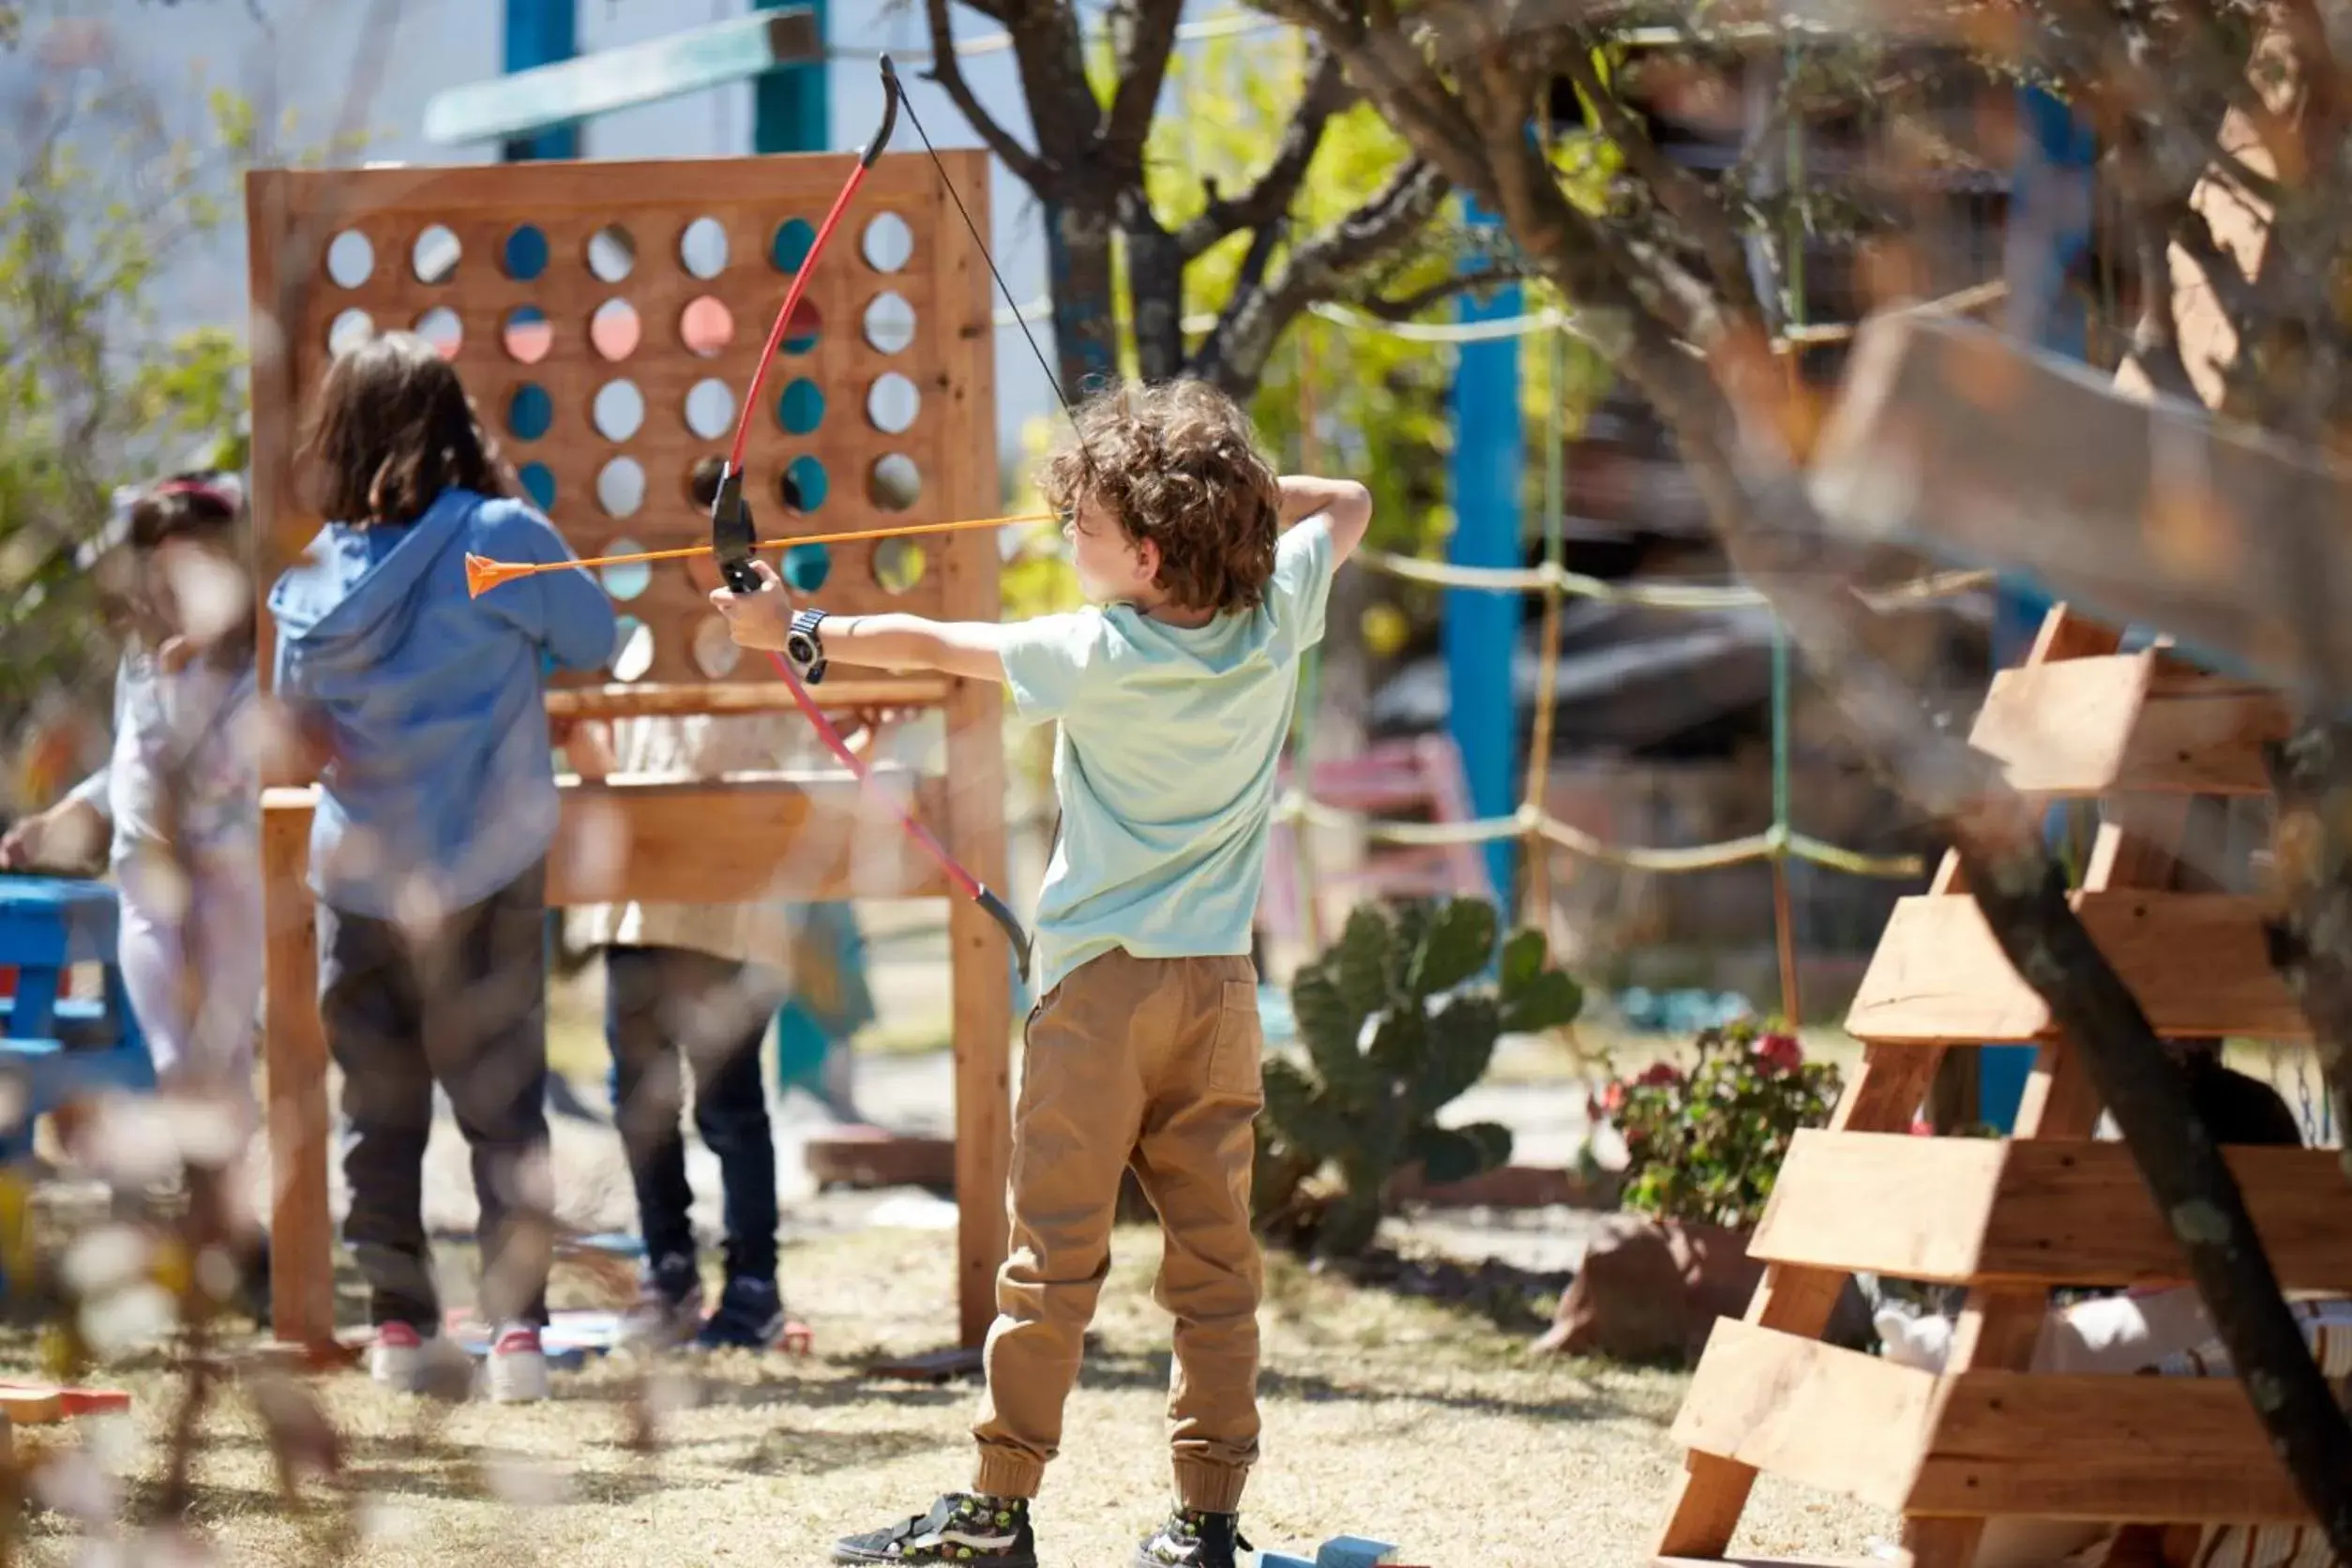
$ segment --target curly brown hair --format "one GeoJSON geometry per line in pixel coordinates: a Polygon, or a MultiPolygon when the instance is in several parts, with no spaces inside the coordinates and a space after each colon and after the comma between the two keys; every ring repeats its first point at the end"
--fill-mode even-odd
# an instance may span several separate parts
{"type": "Polygon", "coordinates": [[[1076,411],[1073,430],[1043,466],[1039,487],[1048,505],[1067,516],[1091,500],[1115,520],[1132,541],[1154,543],[1161,558],[1156,584],[1180,610],[1247,612],[1259,605],[1274,569],[1279,523],[1279,490],[1274,471],[1256,445],[1250,421],[1231,399],[1203,382],[1178,380],[1157,384],[1117,386],[1093,397],[1076,411]]]}

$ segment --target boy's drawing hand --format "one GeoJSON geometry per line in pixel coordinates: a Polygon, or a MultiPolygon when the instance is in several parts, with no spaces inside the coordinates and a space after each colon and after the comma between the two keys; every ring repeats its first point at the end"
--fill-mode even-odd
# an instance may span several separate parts
{"type": "Polygon", "coordinates": [[[708,596],[714,608],[728,621],[732,641],[741,647],[776,651],[784,650],[793,608],[790,596],[777,573],[766,560],[754,559],[750,564],[761,585],[757,595],[740,596],[721,585],[708,596]]]}

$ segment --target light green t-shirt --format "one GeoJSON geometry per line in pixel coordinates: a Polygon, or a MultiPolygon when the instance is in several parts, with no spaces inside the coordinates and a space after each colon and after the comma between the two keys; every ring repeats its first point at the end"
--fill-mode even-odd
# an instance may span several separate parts
{"type": "Polygon", "coordinates": [[[1144,958],[1247,955],[1262,878],[1278,756],[1289,724],[1299,656],[1321,639],[1334,559],[1328,518],[1319,514],[1290,528],[1278,542],[1275,569],[1259,608],[1190,629],[1168,626],[1122,605],[1043,617],[1007,627],[1001,656],[1018,716],[1030,722],[1059,721],[1052,772],[1062,812],[1061,832],[1046,873],[1034,925],[1041,996],[1087,960],[1118,947],[1144,958]]]}

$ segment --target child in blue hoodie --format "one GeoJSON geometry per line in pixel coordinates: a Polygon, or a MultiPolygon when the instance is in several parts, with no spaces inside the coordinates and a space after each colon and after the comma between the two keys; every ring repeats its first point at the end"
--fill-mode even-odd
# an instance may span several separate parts
{"type": "Polygon", "coordinates": [[[543,662],[587,670],[609,662],[616,629],[610,599],[584,569],[531,575],[475,601],[465,586],[465,554],[545,563],[574,559],[561,536],[512,488],[454,369],[421,337],[395,332],[337,357],[321,386],[301,458],[317,512],[332,520],[272,589],[276,692],[325,756],[310,849],[310,886],[319,900],[320,1000],[329,1051],[343,1074],[350,1209],[344,1235],[370,1289],[376,1380],[413,1389],[428,1375],[427,1346],[442,1320],[421,1214],[422,1168],[438,1082],[470,1146],[481,1214],[482,1317],[496,1327],[486,1380],[493,1400],[544,1398],[547,1238],[529,1234],[547,1215],[545,862],[559,811],[542,691],[543,662]]]}

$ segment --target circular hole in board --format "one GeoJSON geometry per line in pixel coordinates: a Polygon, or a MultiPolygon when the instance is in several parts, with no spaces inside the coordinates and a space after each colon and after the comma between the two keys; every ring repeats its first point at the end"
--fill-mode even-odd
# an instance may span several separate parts
{"type": "Polygon", "coordinates": [[[535,281],[544,273],[550,258],[550,248],[544,232],[535,224],[526,223],[518,226],[509,233],[502,248],[502,269],[508,279],[521,282],[535,281]]]}
{"type": "Polygon", "coordinates": [[[592,315],[589,332],[591,343],[601,356],[609,361],[618,362],[632,354],[641,339],[641,323],[634,307],[625,300],[611,298],[599,306],[592,315]]]}
{"type": "Polygon", "coordinates": [[[635,459],[624,456],[611,459],[599,472],[596,481],[596,492],[599,505],[608,515],[616,519],[625,519],[634,515],[641,506],[645,498],[646,481],[643,468],[635,459]]]}
{"type": "Polygon", "coordinates": [[[374,324],[371,317],[365,311],[353,307],[340,311],[329,325],[327,344],[331,355],[339,355],[364,345],[374,337],[374,324]]]}
{"type": "Polygon", "coordinates": [[[734,320],[727,306],[716,297],[704,294],[689,302],[681,313],[679,327],[681,339],[688,350],[699,357],[715,357],[724,351],[733,339],[734,320]]]}
{"type": "Polygon", "coordinates": [[[502,346],[509,357],[521,364],[533,365],[544,360],[551,350],[553,334],[551,324],[544,311],[535,306],[525,305],[515,308],[506,314],[501,329],[502,346]]]}
{"type": "Polygon", "coordinates": [[[876,460],[869,471],[867,488],[869,502],[880,510],[896,512],[908,510],[920,497],[922,481],[919,466],[905,453],[889,453],[876,460]]]}
{"type": "Polygon", "coordinates": [[[788,323],[785,335],[780,341],[781,352],[792,356],[808,354],[818,343],[822,328],[822,315],[813,301],[804,298],[795,308],[788,323]]]}
{"type": "Polygon", "coordinates": [[[884,373],[870,385],[867,400],[867,417],[877,430],[889,434],[902,433],[912,427],[919,414],[921,399],[913,381],[895,370],[884,373]]]}
{"type": "Polygon", "coordinates": [[[873,297],[864,312],[863,332],[867,344],[881,354],[896,354],[911,345],[915,336],[915,314],[910,303],[896,291],[886,291],[873,297]]]}
{"type": "Polygon", "coordinates": [[[331,281],[346,290],[354,289],[366,282],[372,273],[374,259],[373,246],[366,235],[354,229],[339,232],[329,244],[326,253],[326,269],[331,281]]]}
{"type": "Polygon", "coordinates": [[[693,505],[706,513],[715,501],[721,476],[725,469],[724,460],[716,454],[700,459],[688,472],[686,478],[686,492],[693,505]]]}
{"type": "Polygon", "coordinates": [[[432,308],[416,321],[415,331],[428,341],[445,360],[454,360],[463,343],[463,329],[461,320],[453,309],[445,306],[432,308]]]}
{"type": "Polygon", "coordinates": [[[557,488],[553,474],[545,464],[535,461],[525,465],[520,470],[519,476],[525,490],[537,508],[543,513],[550,512],[554,506],[557,495],[557,488]]]}
{"type": "Polygon", "coordinates": [[[631,439],[642,426],[646,401],[634,382],[623,379],[608,383],[597,391],[592,408],[592,421],[597,432],[610,441],[619,443],[631,439]]]}
{"type": "Polygon", "coordinates": [[[506,412],[506,423],[509,432],[521,442],[535,442],[546,435],[552,423],[552,400],[546,389],[536,384],[525,383],[516,388],[509,398],[506,412]]]}
{"type": "Polygon", "coordinates": [[[707,279],[716,277],[726,266],[729,257],[729,243],[725,228],[716,219],[705,216],[696,219],[686,226],[681,236],[679,250],[680,262],[686,272],[697,279],[707,279]]]}
{"type": "Polygon", "coordinates": [[[805,378],[797,378],[789,383],[778,396],[776,410],[777,424],[787,434],[807,435],[815,431],[822,422],[825,406],[824,395],[814,382],[805,378]]]}
{"type": "Polygon", "coordinates": [[[733,640],[724,617],[712,616],[698,624],[692,641],[691,656],[698,671],[708,679],[723,679],[731,674],[738,663],[743,650],[733,640]]]}
{"type": "Polygon", "coordinates": [[[909,538],[892,538],[882,541],[872,554],[872,572],[877,586],[886,593],[896,596],[909,593],[921,582],[927,565],[926,553],[921,545],[909,538]]]}
{"type": "Polygon", "coordinates": [[[793,545],[785,550],[780,574],[789,587],[798,593],[813,593],[822,588],[830,574],[831,563],[829,547],[822,543],[793,545]]]}
{"type": "Polygon", "coordinates": [[[627,230],[617,224],[608,224],[601,227],[591,235],[586,248],[586,264],[593,276],[606,283],[617,283],[626,279],[633,270],[636,253],[635,241],[627,230]]]}
{"type": "Polygon", "coordinates": [[[651,628],[633,615],[617,617],[615,628],[614,650],[609,665],[610,671],[618,682],[633,683],[641,679],[651,669],[655,656],[655,641],[651,628]]]}
{"type": "Polygon", "coordinates": [[[864,230],[861,245],[862,256],[873,270],[882,273],[894,273],[903,268],[911,258],[912,248],[912,231],[903,218],[894,212],[883,212],[871,219],[864,230]]]}
{"type": "MultiPolygon", "coordinates": [[[[601,578],[608,595],[616,601],[631,601],[644,593],[651,580],[652,565],[647,563],[626,563],[601,567],[601,578]]],[[[624,535],[611,540],[599,553],[610,555],[623,555],[641,552],[644,547],[634,538],[624,535]]]]}
{"type": "Polygon", "coordinates": [[[773,234],[770,246],[770,261],[778,271],[788,274],[797,273],[804,264],[815,239],[815,230],[805,219],[792,218],[779,224],[773,234]]]}
{"type": "Polygon", "coordinates": [[[815,513],[822,507],[829,493],[829,479],[822,463],[812,455],[804,454],[789,463],[778,480],[778,495],[788,509],[805,513],[815,513]]]}
{"type": "Polygon", "coordinates": [[[412,249],[411,260],[415,277],[421,284],[437,285],[448,282],[455,276],[461,254],[461,246],[455,234],[445,225],[433,224],[417,236],[412,249]]]}
{"type": "Polygon", "coordinates": [[[734,392],[728,384],[716,378],[706,378],[690,386],[685,400],[685,420],[689,430],[700,439],[714,440],[725,435],[735,411],[734,392]]]}

